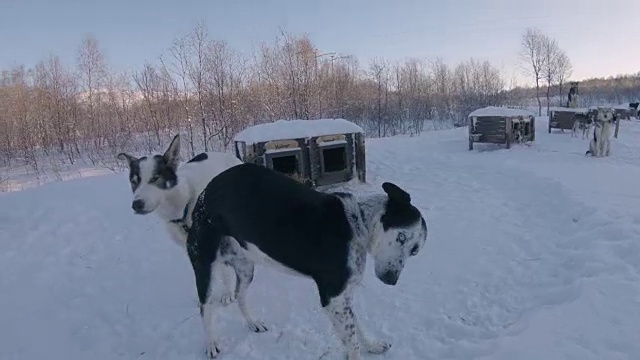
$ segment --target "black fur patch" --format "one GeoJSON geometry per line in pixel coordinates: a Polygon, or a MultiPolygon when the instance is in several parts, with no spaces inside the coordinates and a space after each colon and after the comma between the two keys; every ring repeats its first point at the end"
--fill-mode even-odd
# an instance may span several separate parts
{"type": "Polygon", "coordinates": [[[390,197],[385,206],[385,212],[381,217],[381,221],[384,231],[386,231],[391,228],[397,228],[406,227],[414,224],[422,219],[422,215],[418,209],[409,203],[398,201],[390,197]]]}
{"type": "Polygon", "coordinates": [[[197,285],[200,294],[206,294],[209,266],[220,246],[223,237],[232,236],[244,247],[250,242],[275,260],[304,275],[311,277],[317,284],[321,305],[325,306],[343,291],[351,274],[348,265],[349,243],[353,237],[351,226],[346,216],[342,201],[335,195],[320,192],[308,188],[302,184],[284,175],[261,166],[246,163],[226,170],[213,178],[204,191],[193,212],[193,226],[189,235],[190,257],[198,278],[197,285]]]}
{"type": "Polygon", "coordinates": [[[386,192],[390,199],[394,200],[395,202],[407,204],[411,202],[410,194],[403,190],[395,184],[388,182],[382,184],[382,189],[386,192]]]}
{"type": "Polygon", "coordinates": [[[155,163],[154,169],[152,177],[149,181],[159,188],[162,189],[170,189],[177,185],[178,180],[177,175],[174,169],[169,165],[164,157],[160,155],[155,155],[153,159],[155,163]]]}
{"type": "Polygon", "coordinates": [[[188,163],[199,162],[203,161],[208,159],[208,155],[205,153],[201,153],[197,155],[190,160],[189,159],[188,163]]]}
{"type": "Polygon", "coordinates": [[[131,162],[129,162],[129,178],[132,190],[134,193],[139,186],[140,184],[140,169],[139,165],[141,161],[143,161],[147,159],[147,157],[143,157],[141,158],[131,162]]]}

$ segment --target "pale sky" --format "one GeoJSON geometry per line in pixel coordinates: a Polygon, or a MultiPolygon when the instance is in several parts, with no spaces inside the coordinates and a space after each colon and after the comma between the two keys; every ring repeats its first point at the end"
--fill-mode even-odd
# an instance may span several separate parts
{"type": "Polygon", "coordinates": [[[176,36],[190,30],[199,21],[204,21],[213,37],[227,40],[235,49],[246,51],[263,41],[273,41],[280,27],[292,33],[308,33],[319,50],[357,56],[364,69],[370,59],[378,56],[393,60],[414,57],[433,59],[440,57],[450,65],[472,57],[481,60],[489,60],[502,69],[508,79],[515,75],[522,79],[518,66],[521,35],[527,27],[537,27],[558,41],[574,65],[574,80],[597,76],[606,76],[640,71],[640,0],[538,0],[534,1],[512,0],[341,0],[253,0],[183,0],[179,1],[157,0],[0,0],[0,68],[7,68],[17,64],[33,65],[51,53],[58,54],[65,63],[74,65],[78,47],[86,34],[91,33],[97,37],[112,67],[118,70],[138,69],[146,60],[154,62],[176,36]]]}

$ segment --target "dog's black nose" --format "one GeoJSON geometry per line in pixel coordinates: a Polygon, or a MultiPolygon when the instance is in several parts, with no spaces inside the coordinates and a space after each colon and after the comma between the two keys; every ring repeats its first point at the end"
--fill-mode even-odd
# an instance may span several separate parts
{"type": "Polygon", "coordinates": [[[144,210],[145,206],[145,204],[143,200],[139,199],[132,201],[132,209],[137,213],[141,212],[144,210]]]}
{"type": "Polygon", "coordinates": [[[387,285],[394,285],[397,283],[398,279],[398,273],[394,271],[387,271],[379,277],[382,282],[387,285]]]}

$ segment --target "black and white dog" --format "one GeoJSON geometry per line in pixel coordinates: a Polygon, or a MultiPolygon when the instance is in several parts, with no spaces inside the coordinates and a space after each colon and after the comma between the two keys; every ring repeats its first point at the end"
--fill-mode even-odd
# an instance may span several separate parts
{"type": "Polygon", "coordinates": [[[593,122],[593,129],[594,127],[593,136],[589,143],[589,148],[584,155],[591,155],[597,157],[610,156],[610,140],[612,133],[612,125],[617,120],[613,109],[609,108],[598,108],[597,113],[593,122]]]}
{"type": "MultiPolygon", "coordinates": [[[[201,153],[180,166],[180,136],[176,135],[163,155],[157,154],[137,158],[126,153],[117,154],[117,159],[129,162],[129,179],[133,195],[132,208],[135,214],[144,215],[154,213],[163,220],[172,240],[186,251],[187,230],[191,223],[191,213],[198,197],[212,178],[229,168],[242,163],[239,159],[230,153],[220,152],[211,152],[201,153]]],[[[234,275],[231,269],[226,269],[220,273],[229,290],[220,300],[226,305],[234,301],[233,288],[234,275]]]]}
{"type": "Polygon", "coordinates": [[[394,184],[386,182],[382,186],[385,193],[360,197],[347,193],[329,193],[316,191],[284,175],[258,165],[243,164],[228,169],[212,179],[197,200],[192,217],[193,223],[188,235],[187,250],[193,267],[200,306],[200,312],[207,338],[207,353],[212,359],[219,354],[217,327],[212,322],[218,302],[212,300],[213,287],[211,281],[222,264],[230,265],[236,272],[236,301],[248,325],[256,332],[267,331],[265,325],[252,319],[246,304],[246,291],[252,280],[256,262],[272,265],[286,272],[301,275],[314,281],[317,287],[320,305],[324,308],[345,348],[348,360],[359,360],[361,348],[370,353],[382,354],[388,350],[392,344],[382,341],[372,341],[365,336],[352,308],[353,290],[362,280],[368,252],[373,257],[376,277],[389,286],[396,284],[408,258],[417,254],[424,245],[427,237],[427,226],[421,212],[413,205],[409,194],[394,184]]]}
{"type": "Polygon", "coordinates": [[[582,134],[582,139],[588,138],[589,134],[592,124],[592,122],[588,115],[580,114],[574,114],[575,119],[574,123],[571,136],[573,137],[577,137],[579,132],[583,133],[582,134]]]}

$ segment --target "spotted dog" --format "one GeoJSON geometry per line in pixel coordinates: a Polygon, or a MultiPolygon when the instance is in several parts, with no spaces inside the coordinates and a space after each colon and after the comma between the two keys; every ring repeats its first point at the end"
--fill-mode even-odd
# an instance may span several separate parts
{"type": "Polygon", "coordinates": [[[262,322],[254,320],[246,306],[246,291],[253,279],[255,263],[267,264],[289,273],[300,275],[314,281],[317,287],[320,305],[324,309],[344,347],[349,360],[359,360],[361,349],[369,353],[382,354],[392,346],[388,342],[369,339],[364,333],[352,308],[354,289],[362,280],[368,253],[373,257],[376,277],[387,285],[396,285],[408,258],[417,255],[427,240],[427,225],[421,213],[412,203],[410,195],[398,186],[389,182],[382,184],[383,193],[359,197],[349,193],[338,192],[334,193],[315,191],[284,175],[261,166],[247,163],[227,169],[213,179],[198,198],[193,213],[193,224],[188,235],[187,250],[193,267],[201,314],[207,340],[206,351],[211,358],[217,357],[220,351],[218,344],[219,328],[212,320],[219,303],[211,300],[216,289],[210,282],[222,264],[230,265],[236,272],[236,301],[249,327],[257,332],[268,331],[262,322]]]}

